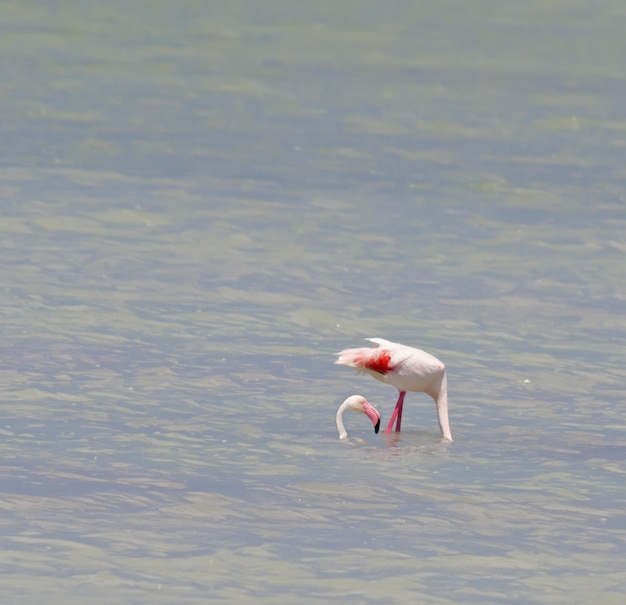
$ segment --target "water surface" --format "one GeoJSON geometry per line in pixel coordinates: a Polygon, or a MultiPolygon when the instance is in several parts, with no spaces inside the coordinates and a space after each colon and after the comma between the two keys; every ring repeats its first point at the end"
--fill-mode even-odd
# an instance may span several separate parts
{"type": "Polygon", "coordinates": [[[276,0],[262,5],[243,1],[217,7],[195,3],[18,4],[3,8],[0,47],[5,72],[0,153],[3,354],[0,369],[2,391],[0,587],[7,603],[123,603],[621,603],[626,586],[625,389],[626,218],[623,162],[626,79],[620,2],[507,4],[394,2],[297,5],[276,0]],[[333,365],[334,352],[363,343],[372,335],[427,349],[448,365],[453,445],[439,442],[434,404],[424,394],[408,394],[401,435],[375,435],[364,417],[346,416],[350,441],[337,440],[334,410],[348,394],[363,393],[388,419],[397,394],[391,388],[333,365]]]}

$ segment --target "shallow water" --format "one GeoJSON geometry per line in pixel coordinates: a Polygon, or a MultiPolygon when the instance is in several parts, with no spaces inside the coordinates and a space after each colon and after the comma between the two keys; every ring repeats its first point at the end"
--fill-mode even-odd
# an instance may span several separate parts
{"type": "Polygon", "coordinates": [[[50,7],[36,3],[5,6],[0,47],[6,71],[0,143],[3,355],[0,370],[4,412],[0,424],[2,535],[0,539],[0,587],[6,603],[145,603],[319,603],[621,603],[626,586],[625,388],[626,217],[623,180],[625,49],[618,2],[497,5],[481,1],[432,5],[398,1],[390,3],[229,3],[227,8],[182,4],[141,3],[50,7]],[[424,394],[408,394],[401,435],[375,435],[365,417],[345,416],[351,440],[339,442],[334,423],[335,409],[348,394],[361,393],[380,408],[385,426],[397,395],[391,388],[332,364],[335,352],[375,335],[426,349],[444,360],[448,370],[453,445],[439,442],[434,405],[424,394]]]}

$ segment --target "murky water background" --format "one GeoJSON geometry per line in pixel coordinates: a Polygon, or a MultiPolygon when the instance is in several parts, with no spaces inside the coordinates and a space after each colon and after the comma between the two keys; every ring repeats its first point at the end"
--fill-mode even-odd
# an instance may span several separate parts
{"type": "Polygon", "coordinates": [[[297,4],[275,0],[263,3],[57,3],[31,2],[3,5],[1,25],[0,223],[2,359],[0,588],[3,603],[329,603],[622,603],[626,585],[626,386],[626,215],[624,182],[626,54],[622,2],[357,2],[297,4]],[[345,416],[352,440],[337,440],[334,412],[346,395],[359,392],[379,406],[386,424],[397,395],[391,388],[332,364],[336,350],[361,344],[366,336],[379,336],[428,349],[448,365],[453,445],[439,443],[434,406],[424,394],[408,394],[401,435],[375,435],[365,417],[345,416]]]}

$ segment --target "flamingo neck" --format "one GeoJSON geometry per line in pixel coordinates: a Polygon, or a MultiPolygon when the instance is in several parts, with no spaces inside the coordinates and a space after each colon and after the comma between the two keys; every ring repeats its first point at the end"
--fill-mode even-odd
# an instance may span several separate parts
{"type": "Polygon", "coordinates": [[[346,439],[348,435],[343,422],[343,416],[344,412],[349,406],[346,400],[339,408],[336,415],[336,424],[340,439],[346,439]]]}
{"type": "Polygon", "coordinates": [[[435,398],[439,425],[443,438],[451,442],[452,440],[448,414],[447,382],[447,376],[444,374],[439,392],[435,398]]]}

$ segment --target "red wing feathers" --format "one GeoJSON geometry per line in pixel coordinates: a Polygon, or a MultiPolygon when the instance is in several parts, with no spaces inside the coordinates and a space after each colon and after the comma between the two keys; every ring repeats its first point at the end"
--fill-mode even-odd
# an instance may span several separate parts
{"type": "Polygon", "coordinates": [[[391,363],[391,353],[387,350],[375,348],[360,348],[358,349],[351,349],[343,351],[339,354],[339,358],[336,363],[349,366],[362,371],[368,371],[377,373],[384,375],[390,372],[394,369],[391,363]]]}
{"type": "Polygon", "coordinates": [[[387,351],[384,350],[375,352],[362,362],[363,367],[367,369],[384,375],[393,370],[393,368],[390,363],[391,361],[391,354],[387,351]]]}

